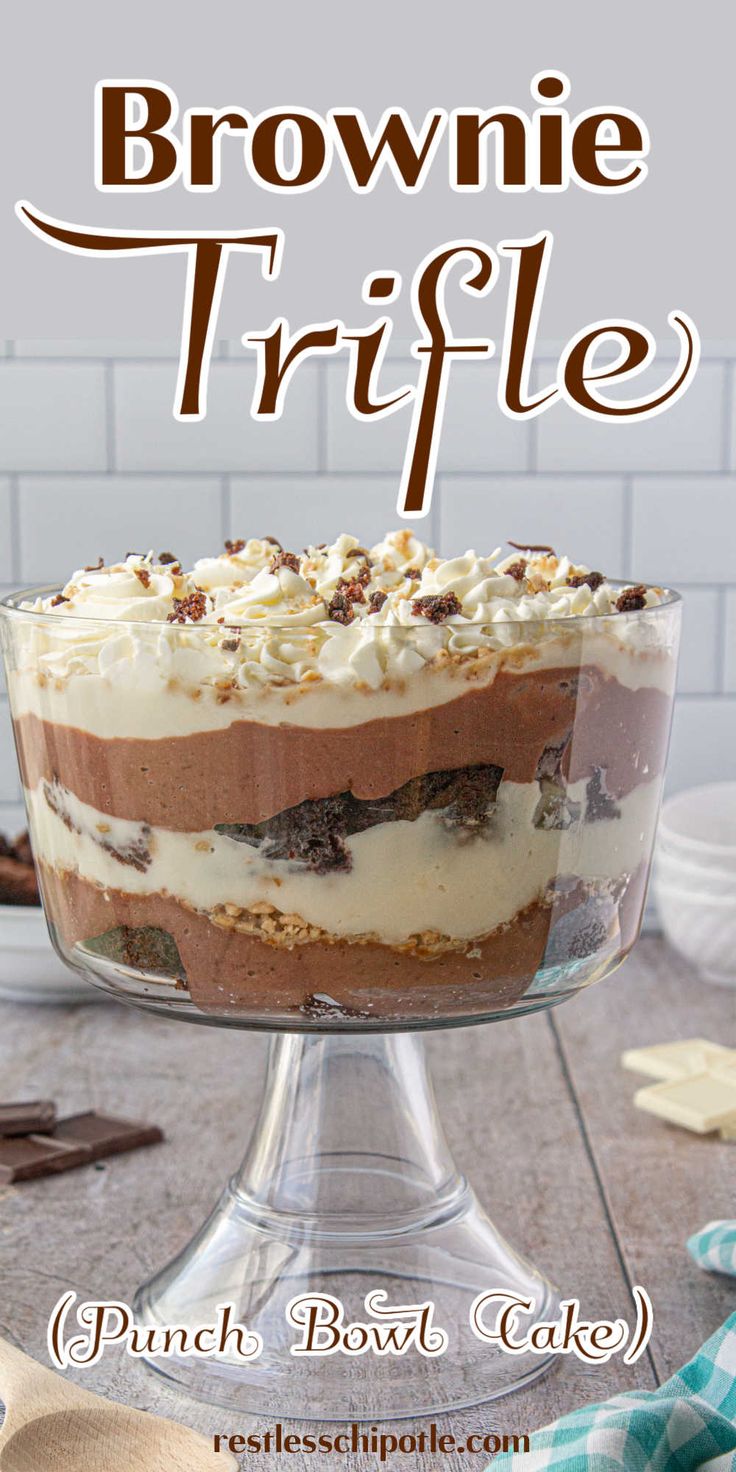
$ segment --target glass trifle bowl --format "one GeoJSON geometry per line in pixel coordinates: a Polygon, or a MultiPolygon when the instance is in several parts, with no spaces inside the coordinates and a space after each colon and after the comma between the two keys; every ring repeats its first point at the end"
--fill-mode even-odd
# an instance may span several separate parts
{"type": "Polygon", "coordinates": [[[660,588],[616,584],[543,548],[441,560],[405,529],[368,550],[351,537],[295,555],[270,538],[230,543],[186,573],[169,553],[78,571],[63,588],[29,590],[0,604],[9,695],[32,838],[51,937],[66,963],[124,1001],[190,1020],[273,1032],[263,1105],[243,1166],[196,1238],[138,1294],[137,1316],[152,1325],[206,1324],[223,1302],[263,1341],[258,1358],[172,1356],[155,1364],[172,1380],[213,1402],[269,1414],[372,1420],[468,1405],[505,1392],[541,1373],[550,1361],[535,1353],[509,1355],[473,1332],[471,1307],[478,1294],[503,1289],[530,1302],[529,1321],[552,1316],[556,1293],[496,1232],[453,1163],[437,1120],[419,1030],[495,1020],[555,1004],[617,967],[635,942],[642,915],[669,737],[680,619],[678,595],[660,588]],[[299,1338],[297,1299],[326,1314],[325,1295],[340,1301],[347,1322],[381,1322],[392,1307],[429,1303],[448,1340],[441,1353],[369,1355],[292,1353],[299,1338]]]}

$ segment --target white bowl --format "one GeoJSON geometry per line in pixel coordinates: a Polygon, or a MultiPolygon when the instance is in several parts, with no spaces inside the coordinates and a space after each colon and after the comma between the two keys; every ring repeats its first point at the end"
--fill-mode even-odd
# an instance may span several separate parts
{"type": "Polygon", "coordinates": [[[695,861],[672,854],[658,844],[655,854],[654,873],[663,883],[691,891],[696,891],[708,898],[719,896],[736,900],[736,867],[732,870],[707,866],[695,861]]]}
{"type": "Polygon", "coordinates": [[[736,985],[736,897],[709,894],[705,891],[668,883],[655,870],[653,888],[658,914],[664,935],[673,947],[696,968],[704,979],[721,984],[736,985]]]}
{"type": "Polygon", "coordinates": [[[722,873],[736,874],[736,853],[732,854],[729,848],[681,839],[674,840],[665,832],[660,831],[657,840],[657,849],[659,853],[676,862],[695,865],[700,870],[715,870],[722,873]]]}
{"type": "Polygon", "coordinates": [[[687,790],[667,799],[663,805],[659,825],[659,841],[662,851],[685,858],[708,867],[733,868],[736,864],[736,781],[710,784],[687,790]]]}
{"type": "Polygon", "coordinates": [[[0,905],[0,998],[14,1001],[51,1003],[100,1000],[105,995],[65,965],[58,957],[49,938],[44,912],[40,907],[0,905]]]}

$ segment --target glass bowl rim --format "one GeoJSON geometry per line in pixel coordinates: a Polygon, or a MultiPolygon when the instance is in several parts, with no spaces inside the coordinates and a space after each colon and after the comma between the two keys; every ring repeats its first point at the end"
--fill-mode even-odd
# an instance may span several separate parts
{"type": "MultiPolygon", "coordinates": [[[[83,626],[120,628],[140,632],[146,629],[208,634],[229,629],[253,632],[266,630],[298,635],[326,626],[334,627],[335,623],[328,618],[309,624],[240,619],[231,623],[194,622],[179,624],[160,619],[134,619],[106,618],[75,613],[59,616],[47,610],[21,608],[19,601],[55,595],[61,592],[64,585],[46,584],[14,590],[0,598],[0,616],[13,621],[36,621],[51,623],[61,631],[70,624],[83,626]]],[[[631,580],[610,578],[605,580],[611,588],[622,590],[638,586],[657,590],[661,595],[661,602],[644,608],[624,611],[570,614],[554,618],[504,619],[496,622],[522,624],[532,629],[591,627],[613,618],[636,619],[661,615],[682,604],[682,596],[676,589],[656,584],[637,584],[631,580]]],[[[460,622],[450,618],[439,625],[428,622],[420,624],[389,624],[359,619],[355,626],[394,636],[407,636],[419,630],[437,628],[453,628],[461,630],[490,627],[494,619],[460,622]]]]}

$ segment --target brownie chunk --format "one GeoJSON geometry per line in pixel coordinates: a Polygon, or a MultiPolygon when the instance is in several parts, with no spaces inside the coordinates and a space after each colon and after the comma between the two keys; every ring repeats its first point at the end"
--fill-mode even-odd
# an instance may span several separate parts
{"type": "Polygon", "coordinates": [[[40,906],[40,899],[36,874],[29,836],[26,830],[11,842],[0,833],[0,904],[27,906],[40,906]]]}
{"type": "Polygon", "coordinates": [[[214,827],[219,834],[260,849],[262,857],[268,861],[287,860],[304,866],[319,874],[351,870],[351,857],[345,839],[379,824],[403,821],[413,822],[425,811],[440,811],[447,826],[471,837],[485,831],[492,817],[498,789],[503,773],[500,767],[488,763],[465,768],[432,772],[413,779],[383,798],[360,800],[348,791],[319,800],[309,799],[258,824],[219,824],[214,827]]]}

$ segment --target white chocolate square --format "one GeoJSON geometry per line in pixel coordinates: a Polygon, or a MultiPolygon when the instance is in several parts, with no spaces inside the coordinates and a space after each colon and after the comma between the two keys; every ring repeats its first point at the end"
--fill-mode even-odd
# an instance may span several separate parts
{"type": "Polygon", "coordinates": [[[736,1050],[712,1043],[702,1037],[629,1050],[621,1056],[622,1067],[662,1081],[672,1080],[712,1069],[722,1063],[736,1065],[736,1050]]]}
{"type": "Polygon", "coordinates": [[[634,1100],[636,1106],[668,1121],[702,1134],[727,1126],[736,1121],[736,1077],[727,1080],[706,1072],[648,1086],[638,1091],[634,1100]]]}

